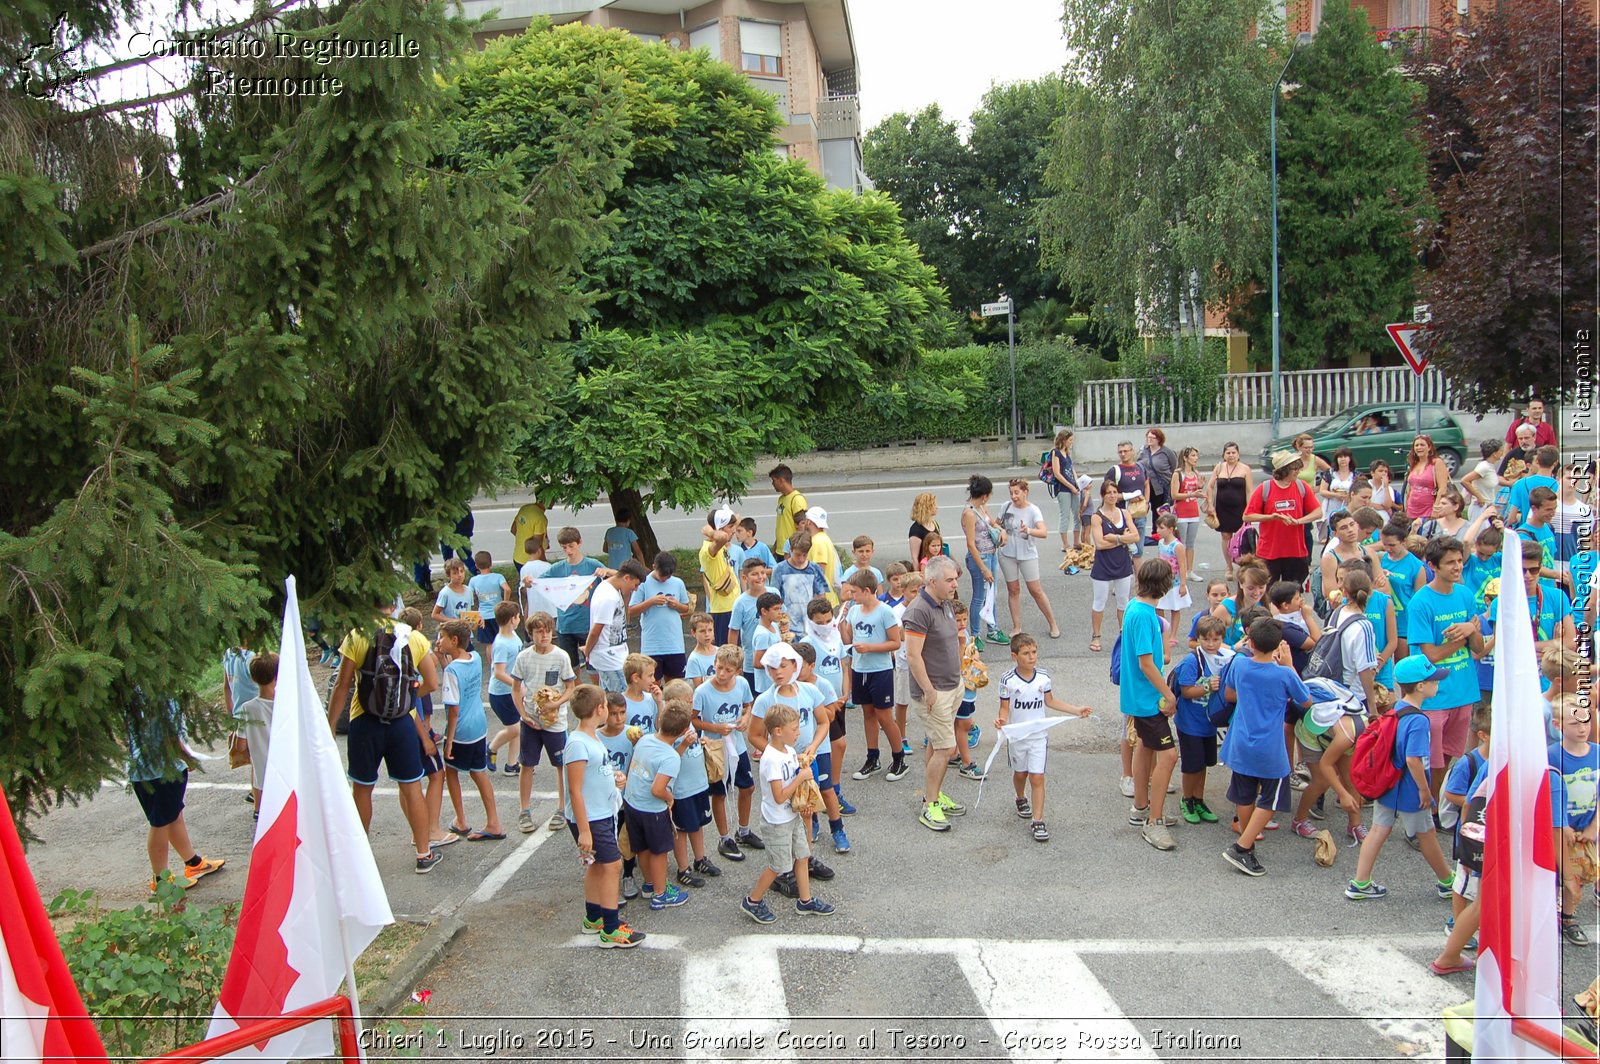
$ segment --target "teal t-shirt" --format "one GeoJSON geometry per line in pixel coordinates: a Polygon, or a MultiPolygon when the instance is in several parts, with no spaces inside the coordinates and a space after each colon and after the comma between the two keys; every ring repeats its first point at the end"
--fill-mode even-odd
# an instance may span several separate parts
{"type": "Polygon", "coordinates": [[[1407,638],[1407,609],[1413,596],[1416,576],[1423,571],[1423,563],[1408,551],[1397,560],[1384,553],[1380,555],[1380,565],[1388,573],[1396,612],[1397,632],[1400,638],[1407,638]]]}
{"type": "Polygon", "coordinates": [[[635,746],[624,792],[625,801],[639,812],[663,812],[668,808],[667,803],[653,794],[652,790],[656,777],[662,774],[675,779],[680,771],[681,757],[671,746],[652,733],[642,736],[635,746]]]}
{"type": "MultiPolygon", "coordinates": [[[[1365,614],[1373,626],[1377,651],[1381,653],[1388,640],[1388,609],[1390,602],[1389,596],[1384,592],[1373,590],[1370,594],[1365,610],[1365,614]]],[[[1393,657],[1385,661],[1374,677],[1375,684],[1387,687],[1393,687],[1393,657]]],[[[1398,616],[1396,622],[1397,638],[1400,631],[1398,616]]]]}
{"type": "MultiPolygon", "coordinates": [[[[873,607],[870,612],[858,607],[850,611],[847,619],[852,631],[852,648],[861,644],[873,644],[887,642],[888,631],[897,624],[893,609],[880,603],[873,607]]],[[[866,652],[856,649],[852,649],[852,669],[856,672],[864,674],[887,671],[894,668],[893,655],[888,652],[866,652]]]]}
{"type": "Polygon", "coordinates": [[[1157,673],[1165,673],[1163,653],[1164,645],[1160,619],[1154,606],[1137,600],[1129,605],[1125,614],[1121,639],[1122,664],[1119,691],[1120,709],[1123,714],[1131,716],[1151,716],[1159,713],[1158,704],[1161,694],[1145,675],[1139,663],[1140,655],[1150,654],[1157,673]]]}
{"type": "Polygon", "coordinates": [[[487,692],[491,695],[508,695],[512,693],[512,686],[499,680],[494,672],[494,666],[499,665],[503,666],[505,672],[509,675],[522,648],[521,642],[515,634],[501,634],[496,636],[491,647],[490,672],[487,692]]]}
{"type": "Polygon", "coordinates": [[[470,743],[486,737],[487,725],[482,698],[483,676],[483,660],[476,651],[471,651],[467,658],[454,660],[445,665],[446,683],[443,695],[444,705],[458,705],[459,709],[454,739],[460,743],[470,743]]]}
{"type": "MultiPolygon", "coordinates": [[[[585,764],[581,790],[588,819],[592,822],[612,819],[615,815],[615,799],[616,789],[613,770],[624,771],[626,765],[614,765],[605,744],[598,739],[576,729],[568,735],[562,754],[562,765],[585,764]]],[[[565,815],[570,820],[576,820],[569,794],[565,804],[565,815]]]]}
{"type": "MultiPolygon", "coordinates": [[[[1472,593],[1464,584],[1457,584],[1447,593],[1442,594],[1429,585],[1417,592],[1410,604],[1407,616],[1407,640],[1412,653],[1418,653],[1422,644],[1438,645],[1444,642],[1443,633],[1448,626],[1472,620],[1477,613],[1472,593]]],[[[1435,664],[1449,673],[1440,683],[1436,695],[1422,704],[1425,711],[1439,711],[1475,704],[1479,697],[1478,677],[1470,651],[1466,646],[1462,646],[1435,664]]]]}
{"type": "Polygon", "coordinates": [[[624,698],[626,711],[625,727],[639,726],[647,732],[653,732],[656,727],[658,706],[654,698],[647,694],[641,699],[636,701],[625,693],[624,698]]]}
{"type": "Polygon", "coordinates": [[[478,604],[477,608],[485,622],[492,622],[495,608],[504,596],[505,582],[503,577],[494,572],[476,574],[468,582],[469,589],[475,594],[478,604]]]}
{"type": "Polygon", "coordinates": [[[633,556],[632,547],[639,537],[631,529],[621,526],[614,526],[606,532],[603,539],[602,548],[607,553],[607,567],[614,569],[633,556]]]}

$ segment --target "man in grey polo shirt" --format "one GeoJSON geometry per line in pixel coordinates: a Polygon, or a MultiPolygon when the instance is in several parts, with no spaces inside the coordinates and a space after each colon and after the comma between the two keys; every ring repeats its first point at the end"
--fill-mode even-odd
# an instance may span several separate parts
{"type": "Polygon", "coordinates": [[[927,740],[925,779],[925,807],[919,819],[924,826],[939,832],[950,830],[949,817],[963,815],[967,809],[952,800],[941,791],[949,759],[955,752],[954,719],[963,691],[960,644],[952,605],[960,572],[950,558],[939,556],[927,562],[924,586],[906,609],[901,623],[905,632],[912,704],[922,724],[927,740]]]}

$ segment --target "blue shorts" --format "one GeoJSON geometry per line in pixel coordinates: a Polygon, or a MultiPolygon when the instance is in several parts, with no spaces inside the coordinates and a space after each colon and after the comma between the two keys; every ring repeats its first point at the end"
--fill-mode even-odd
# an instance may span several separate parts
{"type": "Polygon", "coordinates": [[[1257,807],[1282,812],[1290,809],[1291,792],[1289,777],[1275,778],[1262,778],[1234,773],[1231,778],[1227,792],[1227,800],[1236,805],[1257,807]]]}
{"type": "Polygon", "coordinates": [[[961,702],[955,715],[955,719],[960,720],[973,718],[976,712],[976,701],[975,700],[965,701],[961,702]]]}
{"type": "Polygon", "coordinates": [[[833,776],[833,770],[830,752],[824,748],[819,747],[811,766],[811,772],[820,789],[830,789],[837,781],[833,776]]]}
{"type": "Polygon", "coordinates": [[[493,619],[492,610],[489,615],[483,620],[479,629],[476,634],[476,641],[481,644],[492,644],[499,633],[498,625],[493,619]]]}
{"type": "MultiPolygon", "coordinates": [[[[740,790],[751,790],[754,786],[754,780],[748,752],[741,752],[733,772],[733,778],[734,786],[740,790]]],[[[726,792],[726,786],[723,780],[711,781],[708,793],[715,796],[724,796],[726,792]]]]}
{"type": "Polygon", "coordinates": [[[444,764],[442,756],[442,743],[439,737],[430,726],[428,730],[430,739],[435,743],[435,753],[431,755],[427,754],[424,747],[422,757],[425,775],[431,777],[444,771],[444,764]]]}
{"type": "Polygon", "coordinates": [[[640,811],[625,803],[623,811],[631,848],[636,857],[644,853],[663,854],[671,852],[673,847],[673,826],[671,818],[667,810],[652,812],[640,811]]]}
{"type": "Polygon", "coordinates": [[[558,768],[562,765],[562,753],[566,744],[567,734],[563,731],[552,729],[537,729],[521,722],[520,727],[519,765],[531,768],[540,764],[541,751],[548,754],[551,765],[558,768]]]}
{"type": "Polygon", "coordinates": [[[711,821],[709,790],[683,798],[675,798],[670,812],[673,825],[679,832],[690,833],[700,830],[711,821]]]}
{"type": "Polygon", "coordinates": [[[447,768],[466,773],[484,772],[488,770],[487,736],[471,742],[455,741],[451,747],[451,754],[443,759],[447,768]]]}
{"type": "Polygon", "coordinates": [[[489,698],[490,708],[503,726],[509,726],[519,723],[521,717],[512,694],[496,694],[490,693],[489,698]]]}
{"type": "Polygon", "coordinates": [[[656,663],[655,676],[657,682],[663,683],[671,679],[685,678],[687,654],[681,653],[666,653],[650,655],[656,663]]]}
{"type": "Polygon", "coordinates": [[[856,704],[877,709],[891,709],[895,704],[894,669],[889,669],[875,672],[864,673],[853,670],[851,683],[852,699],[856,704]]]}
{"type": "MultiPolygon", "coordinates": [[[[595,863],[599,865],[617,863],[622,860],[618,844],[615,821],[610,816],[602,819],[589,822],[595,863]]],[[[569,821],[567,826],[576,843],[579,829],[576,823],[569,821]]]]}
{"type": "Polygon", "coordinates": [[[188,772],[184,768],[176,778],[135,781],[131,786],[151,828],[160,828],[170,825],[178,819],[184,809],[188,772]]]}
{"type": "Polygon", "coordinates": [[[420,781],[425,775],[422,754],[422,744],[412,717],[408,715],[393,721],[383,721],[367,713],[350,720],[347,741],[349,765],[347,777],[352,783],[363,786],[377,786],[379,764],[385,765],[390,781],[403,784],[420,781]]]}

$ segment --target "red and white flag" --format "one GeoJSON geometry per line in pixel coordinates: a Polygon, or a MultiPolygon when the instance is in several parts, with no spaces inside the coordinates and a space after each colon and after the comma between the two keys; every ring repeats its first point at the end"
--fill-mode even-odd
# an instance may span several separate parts
{"type": "Polygon", "coordinates": [[[4,1062],[106,1061],[107,1055],[67,966],[28,865],[4,792],[0,790],[0,1051],[4,1062]]]}
{"type": "MultiPolygon", "coordinates": [[[[393,918],[386,893],[349,789],[342,762],[308,668],[294,578],[290,576],[280,647],[280,663],[270,734],[270,751],[259,806],[260,814],[235,942],[208,1037],[219,1036],[334,995],[354,960],[393,918]]],[[[332,1055],[331,1025],[320,1021],[227,1056],[233,1060],[275,1060],[332,1055]]]]}
{"type": "Polygon", "coordinates": [[[1486,840],[1479,896],[1481,915],[1476,981],[1474,1061],[1557,1059],[1512,1033],[1511,1019],[1521,1017],[1559,1034],[1561,961],[1557,925],[1556,861],[1552,832],[1546,737],[1531,618],[1522,573],[1521,537],[1507,535],[1502,554],[1501,592],[1498,599],[1493,697],[1494,714],[1486,785],[1486,840]]]}

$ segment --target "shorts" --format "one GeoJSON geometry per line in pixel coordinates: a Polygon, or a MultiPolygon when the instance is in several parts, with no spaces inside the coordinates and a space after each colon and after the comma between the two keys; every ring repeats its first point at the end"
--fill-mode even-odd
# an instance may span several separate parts
{"type": "Polygon", "coordinates": [[[742,675],[753,694],[756,690],[756,682],[755,673],[751,671],[742,672],[742,675]]]}
{"type": "Polygon", "coordinates": [[[488,770],[487,736],[471,742],[455,741],[450,748],[450,754],[444,758],[444,763],[447,768],[466,773],[484,772],[488,770]]]}
{"type": "Polygon", "coordinates": [[[779,873],[792,871],[797,862],[804,860],[809,856],[809,834],[805,819],[797,815],[787,822],[774,825],[762,815],[760,837],[766,846],[765,857],[769,868],[779,873]]]}
{"type": "Polygon", "coordinates": [[[565,732],[560,730],[532,728],[525,723],[520,723],[520,744],[518,762],[523,767],[532,768],[540,763],[541,753],[548,753],[551,765],[558,768],[562,765],[562,757],[567,737],[565,732]]]}
{"type": "Polygon", "coordinates": [[[840,707],[833,717],[829,724],[829,741],[836,741],[844,739],[847,733],[846,714],[844,707],[840,707]]]}
{"type": "MultiPolygon", "coordinates": [[[[1262,560],[1273,582],[1286,580],[1303,587],[1309,575],[1309,556],[1302,556],[1262,560]]],[[[1311,526],[1306,526],[1308,534],[1311,526]]]]}
{"type": "Polygon", "coordinates": [[[976,710],[976,704],[975,700],[966,700],[961,702],[955,715],[957,721],[970,719],[975,716],[976,710]]]}
{"type": "Polygon", "coordinates": [[[422,760],[425,776],[434,776],[444,771],[444,764],[442,756],[442,742],[437,734],[429,727],[429,738],[435,743],[435,752],[430,756],[423,747],[422,760]]]}
{"type": "Polygon", "coordinates": [[[668,811],[643,812],[624,802],[622,810],[632,851],[636,855],[647,852],[653,854],[665,854],[671,852],[673,845],[673,824],[668,811]]]}
{"type": "Polygon", "coordinates": [[[133,782],[133,791],[151,828],[162,828],[174,823],[183,812],[189,770],[183,769],[176,778],[137,781],[133,782]]]}
{"type": "Polygon", "coordinates": [[[1043,775],[1045,771],[1047,752],[1047,745],[1043,734],[1029,738],[1019,743],[1007,742],[1007,760],[1013,772],[1043,775]]]}
{"type": "Polygon", "coordinates": [[[510,726],[519,723],[521,715],[512,694],[491,694],[489,696],[489,705],[495,716],[503,726],[510,726]]]}
{"type": "MultiPolygon", "coordinates": [[[[1333,734],[1332,728],[1320,738],[1328,742],[1319,742],[1308,746],[1298,729],[1296,736],[1302,760],[1309,764],[1320,762],[1333,734]]],[[[1359,737],[1367,724],[1364,716],[1348,714],[1335,724],[1333,728],[1344,729],[1347,722],[1353,727],[1352,744],[1355,737],[1359,737]]]]}
{"type": "Polygon", "coordinates": [[[627,689],[623,671],[619,670],[598,670],[598,676],[602,690],[608,693],[622,693],[627,689]]]}
{"type": "Polygon", "coordinates": [[[347,741],[349,768],[346,777],[353,783],[364,786],[377,786],[379,763],[385,764],[390,780],[402,784],[420,781],[425,775],[422,757],[422,745],[413,719],[408,715],[394,721],[382,721],[366,713],[350,720],[347,741]]]}
{"type": "Polygon", "coordinates": [[[1235,773],[1231,777],[1226,796],[1228,801],[1236,805],[1263,808],[1275,811],[1287,811],[1290,807],[1292,792],[1288,776],[1277,778],[1261,778],[1235,773]]]}
{"type": "Polygon", "coordinates": [[[1037,582],[1041,576],[1038,556],[1019,560],[1000,553],[998,559],[1003,581],[1007,583],[1023,582],[1030,583],[1037,582]]]}
{"type": "Polygon", "coordinates": [[[894,705],[897,707],[909,705],[911,701],[909,668],[907,664],[896,663],[893,670],[893,689],[894,705]]]}
{"type": "Polygon", "coordinates": [[[655,670],[655,675],[657,682],[663,683],[671,679],[680,679],[685,677],[687,660],[687,655],[683,653],[665,653],[650,655],[656,663],[655,670]]]}
{"type": "Polygon", "coordinates": [[[567,653],[572,665],[575,670],[585,667],[586,663],[581,652],[584,642],[584,634],[566,633],[557,632],[554,643],[567,653]]]}
{"type": "Polygon", "coordinates": [[[833,775],[831,752],[824,749],[819,748],[813,760],[810,770],[814,780],[822,790],[829,790],[838,782],[833,775]]]}
{"type": "MultiPolygon", "coordinates": [[[[615,820],[610,817],[589,822],[594,858],[597,865],[619,863],[622,859],[618,843],[615,820]]],[[[578,837],[578,824],[569,821],[567,825],[575,841],[578,837]]]]}
{"type": "Polygon", "coordinates": [[[1203,736],[1185,734],[1179,731],[1177,737],[1177,743],[1180,755],[1180,771],[1184,774],[1200,773],[1218,764],[1218,740],[1215,735],[1203,736]]]}
{"type": "Polygon", "coordinates": [[[1171,723],[1165,715],[1158,713],[1148,716],[1125,715],[1126,725],[1126,738],[1130,745],[1142,745],[1148,749],[1159,751],[1170,749],[1174,746],[1171,723]]]}
{"type": "Polygon", "coordinates": [[[729,612],[715,613],[710,614],[714,627],[714,643],[719,646],[727,644],[731,618],[731,609],[729,612]]]}
{"type": "Polygon", "coordinates": [[[1469,869],[1463,863],[1457,862],[1453,885],[1453,892],[1469,902],[1476,900],[1480,881],[1480,874],[1469,869]]]}
{"type": "Polygon", "coordinates": [[[1436,830],[1431,811],[1427,810],[1398,811],[1379,802],[1374,802],[1373,827],[1393,827],[1398,821],[1407,835],[1419,836],[1436,830]]]}
{"type": "Polygon", "coordinates": [[[852,670],[851,690],[854,701],[861,706],[878,709],[891,709],[895,704],[895,685],[892,670],[863,673],[852,670]]]}
{"type": "Polygon", "coordinates": [[[670,811],[671,821],[676,830],[687,834],[701,830],[711,819],[709,791],[703,791],[685,798],[675,798],[670,811]]]}
{"type": "Polygon", "coordinates": [[[498,625],[492,620],[492,610],[489,617],[483,621],[476,633],[475,638],[479,644],[492,644],[499,633],[498,625]]]}
{"type": "Polygon", "coordinates": [[[1081,531],[1080,512],[1082,497],[1080,493],[1064,490],[1059,490],[1056,496],[1058,506],[1060,533],[1071,533],[1081,531]]]}
{"type": "Polygon", "coordinates": [[[1442,710],[1425,710],[1430,730],[1430,765],[1446,766],[1451,758],[1462,756],[1466,752],[1470,730],[1470,720],[1474,706],[1470,704],[1442,710]]]}
{"type": "Polygon", "coordinates": [[[923,728],[930,750],[937,752],[953,750],[955,746],[954,720],[964,689],[959,685],[946,691],[933,691],[932,696],[914,700],[912,705],[923,728]]]}
{"type": "MultiPolygon", "coordinates": [[[[736,789],[741,790],[751,790],[754,786],[751,762],[747,751],[743,751],[738,755],[738,759],[733,771],[733,782],[736,789]]],[[[710,782],[708,793],[714,796],[724,796],[726,792],[726,783],[722,780],[715,780],[710,782]]]]}
{"type": "Polygon", "coordinates": [[[1125,611],[1129,602],[1133,579],[1131,575],[1113,580],[1092,579],[1093,593],[1093,612],[1103,613],[1114,593],[1119,611],[1125,611]]]}

